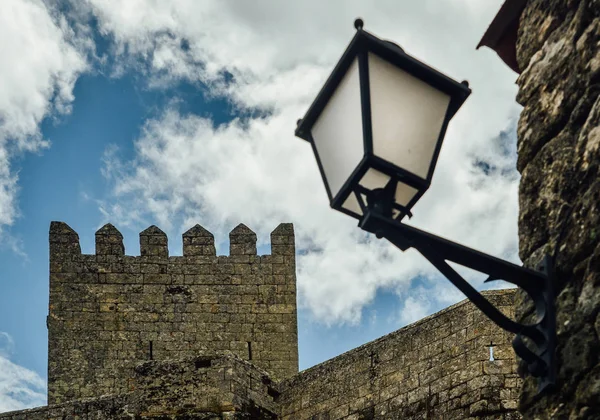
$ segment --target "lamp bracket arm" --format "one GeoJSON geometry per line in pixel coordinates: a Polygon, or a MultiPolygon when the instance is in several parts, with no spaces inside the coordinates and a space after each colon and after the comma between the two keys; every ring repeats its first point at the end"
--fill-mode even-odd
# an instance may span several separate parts
{"type": "Polygon", "coordinates": [[[540,293],[546,282],[546,277],[542,272],[523,267],[481,252],[394,220],[390,220],[374,211],[368,211],[360,222],[362,228],[379,236],[384,236],[391,242],[403,250],[413,247],[418,250],[427,248],[439,255],[444,259],[489,275],[488,281],[501,279],[511,283],[523,289],[534,298],[540,293]]]}
{"type": "Polygon", "coordinates": [[[505,315],[493,305],[480,293],[472,286],[439,255],[434,251],[424,246],[416,249],[429,261],[456,287],[478,308],[495,323],[504,330],[529,337],[537,344],[541,345],[545,342],[545,337],[536,327],[536,325],[527,325],[518,323],[509,318],[505,315]]]}
{"type": "Polygon", "coordinates": [[[501,328],[516,335],[512,345],[516,353],[525,361],[528,371],[534,376],[539,378],[538,389],[540,393],[554,389],[556,382],[556,364],[555,359],[556,337],[556,314],[554,302],[555,295],[554,288],[553,259],[547,255],[538,271],[531,270],[463,246],[399,222],[380,213],[374,208],[366,211],[359,224],[362,229],[375,234],[379,238],[385,238],[403,251],[412,247],[416,249],[427,259],[478,308],[492,321],[501,328]],[[536,308],[537,320],[536,324],[520,324],[510,319],[494,306],[449,265],[448,260],[488,275],[488,281],[501,279],[519,286],[531,296],[536,308]],[[531,338],[536,348],[534,352],[526,346],[523,337],[531,338]]]}
{"type": "MultiPolygon", "coordinates": [[[[539,321],[546,318],[554,296],[549,290],[549,279],[545,273],[524,268],[430,234],[398,222],[393,222],[394,227],[390,229],[380,230],[380,234],[402,250],[413,247],[423,255],[479,308],[495,322],[505,330],[531,338],[538,345],[542,345],[548,340],[540,334],[539,322],[535,325],[518,324],[503,315],[453,269],[447,262],[450,261],[488,275],[486,282],[502,279],[523,289],[533,300],[539,321]]],[[[552,264],[552,260],[545,260],[546,265],[552,264]]]]}
{"type": "Polygon", "coordinates": [[[364,229],[374,233],[379,237],[384,237],[403,251],[411,247],[415,248],[426,258],[451,282],[496,324],[505,330],[516,334],[520,334],[530,338],[538,345],[543,346],[547,339],[538,327],[539,323],[534,325],[520,324],[505,316],[448,264],[448,260],[488,275],[488,280],[502,279],[524,289],[532,298],[536,307],[538,318],[542,319],[546,316],[547,298],[544,293],[547,280],[544,273],[528,269],[494,257],[434,235],[416,228],[385,217],[374,211],[368,211],[359,225],[364,229]]]}

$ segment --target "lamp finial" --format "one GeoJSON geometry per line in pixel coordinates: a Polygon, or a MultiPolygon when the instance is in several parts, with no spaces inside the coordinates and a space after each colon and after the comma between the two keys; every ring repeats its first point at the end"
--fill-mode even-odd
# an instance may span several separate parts
{"type": "Polygon", "coordinates": [[[363,26],[364,26],[364,22],[361,18],[357,18],[354,22],[354,26],[356,29],[357,30],[362,30],[363,26]]]}

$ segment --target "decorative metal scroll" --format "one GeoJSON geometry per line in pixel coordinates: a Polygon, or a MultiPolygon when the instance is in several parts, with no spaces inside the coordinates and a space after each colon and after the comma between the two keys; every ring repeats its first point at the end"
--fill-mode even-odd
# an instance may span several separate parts
{"type": "Polygon", "coordinates": [[[360,228],[375,234],[379,238],[386,238],[403,251],[411,247],[416,249],[426,258],[476,306],[489,318],[501,328],[516,335],[512,343],[515,353],[525,362],[530,375],[539,378],[538,393],[550,391],[554,388],[556,380],[555,351],[556,343],[556,323],[553,264],[552,258],[547,255],[537,271],[525,268],[455,243],[399,222],[394,215],[395,206],[393,195],[396,185],[392,180],[385,188],[372,192],[365,202],[360,191],[355,191],[364,215],[359,224],[360,228]],[[534,324],[521,324],[510,319],[495,307],[447,263],[453,262],[488,275],[487,282],[503,279],[523,289],[532,299],[535,305],[537,320],[534,324]],[[526,337],[535,345],[535,350],[530,349],[525,343],[526,337]]]}

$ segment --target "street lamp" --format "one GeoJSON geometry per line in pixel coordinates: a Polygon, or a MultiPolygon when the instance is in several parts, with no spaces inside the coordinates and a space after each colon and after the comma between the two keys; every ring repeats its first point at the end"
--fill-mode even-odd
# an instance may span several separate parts
{"type": "Polygon", "coordinates": [[[496,324],[516,335],[513,344],[515,351],[524,361],[530,374],[539,378],[538,392],[553,389],[556,379],[555,353],[556,335],[552,259],[547,255],[537,271],[519,266],[441,238],[402,223],[403,217],[411,215],[412,208],[429,187],[448,123],[471,92],[467,82],[459,83],[408,55],[396,44],[382,40],[363,30],[363,20],[357,19],[354,24],[357,32],[308,111],[298,123],[295,134],[311,144],[332,208],[358,219],[361,228],[391,242],[403,251],[413,246],[496,324]],[[449,265],[448,260],[489,275],[485,282],[502,279],[523,288],[533,299],[537,313],[537,323],[528,325],[519,324],[505,316],[477,291],[449,265]],[[532,351],[524,342],[523,336],[535,343],[532,351]]]}

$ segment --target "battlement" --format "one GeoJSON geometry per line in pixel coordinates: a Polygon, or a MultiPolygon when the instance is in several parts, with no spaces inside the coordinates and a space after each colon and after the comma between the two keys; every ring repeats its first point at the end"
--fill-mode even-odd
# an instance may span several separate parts
{"type": "Polygon", "coordinates": [[[82,254],[78,234],[64,222],[52,222],[50,228],[50,300],[48,321],[49,339],[48,402],[56,403],[84,397],[128,391],[127,373],[137,363],[150,360],[168,360],[195,356],[201,351],[229,351],[267,371],[275,378],[283,379],[298,372],[294,230],[292,224],[281,224],[271,233],[272,251],[270,255],[257,255],[256,234],[242,223],[230,232],[230,256],[216,256],[214,236],[199,224],[183,233],[183,256],[169,256],[167,235],[156,226],[151,226],[140,233],[140,256],[126,256],[122,235],[111,223],[104,226],[95,233],[95,254],[82,254]]]}
{"type": "MultiPolygon", "coordinates": [[[[50,240],[50,260],[71,260],[73,255],[89,255],[81,253],[78,234],[64,222],[51,221],[49,236],[50,240]]],[[[182,234],[183,242],[183,257],[198,256],[212,257],[216,256],[215,242],[213,234],[197,223],[196,225],[182,234]]],[[[110,222],[95,232],[95,256],[125,256],[125,250],[123,242],[123,235],[110,222]]],[[[153,224],[139,234],[140,242],[140,257],[148,257],[169,258],[167,234],[153,224]]],[[[229,234],[230,243],[229,256],[257,256],[257,234],[243,224],[239,224],[229,234]]],[[[289,223],[282,223],[271,232],[272,255],[294,256],[295,252],[293,224],[289,223]]]]}

